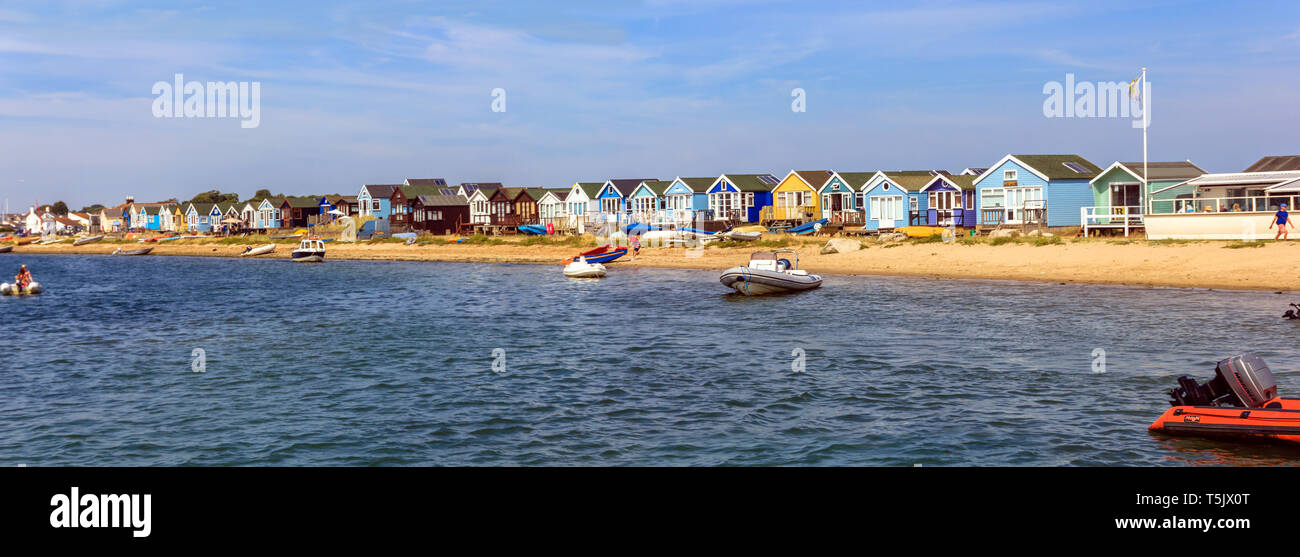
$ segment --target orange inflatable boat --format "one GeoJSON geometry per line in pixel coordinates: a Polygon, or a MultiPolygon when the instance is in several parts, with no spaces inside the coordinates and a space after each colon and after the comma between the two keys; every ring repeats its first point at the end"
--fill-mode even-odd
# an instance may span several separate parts
{"type": "Polygon", "coordinates": [[[1187,377],[1178,378],[1179,387],[1171,390],[1171,407],[1150,426],[1149,430],[1177,436],[1219,437],[1294,442],[1300,443],[1300,399],[1279,398],[1273,375],[1265,362],[1254,354],[1244,354],[1219,361],[1214,379],[1202,385],[1187,377]]]}

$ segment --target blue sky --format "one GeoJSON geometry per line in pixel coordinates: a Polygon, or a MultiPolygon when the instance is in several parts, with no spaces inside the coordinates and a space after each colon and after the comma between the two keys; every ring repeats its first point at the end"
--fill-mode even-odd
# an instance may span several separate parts
{"type": "Polygon", "coordinates": [[[0,194],[13,207],[62,199],[73,205],[189,196],[214,187],[247,195],[262,187],[285,193],[354,193],[362,183],[393,183],[412,176],[552,187],[605,178],[694,176],[823,168],[851,171],[988,166],[1007,153],[1078,153],[1103,166],[1115,160],[1141,160],[1141,134],[1125,119],[1048,119],[1042,115],[1043,85],[1073,72],[1080,81],[1128,81],[1147,65],[1152,86],[1151,160],[1191,160],[1211,171],[1238,171],[1262,155],[1300,154],[1300,4],[1293,2],[780,2],[733,0],[649,0],[641,2],[247,2],[104,2],[5,2],[0,12],[0,194]],[[236,119],[154,119],[152,85],[178,73],[197,81],[256,81],[261,83],[261,126],[243,130],[236,119]],[[791,90],[799,86],[807,93],[807,112],[791,112],[791,90]],[[506,113],[491,111],[494,88],[506,89],[506,113]]]}

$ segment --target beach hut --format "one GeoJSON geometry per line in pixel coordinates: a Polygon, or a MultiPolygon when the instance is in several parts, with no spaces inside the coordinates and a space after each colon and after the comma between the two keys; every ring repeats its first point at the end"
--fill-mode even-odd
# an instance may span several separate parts
{"type": "Polygon", "coordinates": [[[469,221],[469,202],[458,194],[454,193],[449,194],[419,195],[413,202],[413,227],[418,230],[426,231],[432,234],[452,234],[469,221]]]}
{"type": "Polygon", "coordinates": [[[310,196],[304,197],[287,197],[282,200],[279,207],[279,216],[282,226],[286,228],[297,228],[306,227],[311,224],[311,218],[319,213],[318,197],[310,196]]]}
{"type": "Polygon", "coordinates": [[[521,224],[519,217],[514,211],[514,199],[522,188],[516,187],[503,187],[496,190],[488,197],[489,219],[489,224],[500,226],[516,226],[521,224]]]}
{"type": "Polygon", "coordinates": [[[501,188],[482,187],[474,189],[467,200],[470,207],[470,222],[474,224],[486,224],[491,222],[491,206],[488,200],[501,188]]]}
{"type": "Polygon", "coordinates": [[[1107,220],[1126,215],[1139,220],[1148,199],[1174,199],[1181,196],[1190,197],[1194,189],[1187,181],[1205,174],[1204,170],[1189,161],[1178,161],[1120,162],[1116,161],[1089,181],[1092,188],[1093,210],[1085,210],[1083,218],[1094,217],[1107,220]]]}
{"type": "Polygon", "coordinates": [[[931,226],[974,228],[977,224],[976,201],[973,183],[977,176],[969,174],[950,175],[946,174],[936,174],[921,189],[926,208],[923,224],[931,226]]]}
{"type": "Polygon", "coordinates": [[[862,188],[865,213],[864,228],[870,230],[885,230],[906,226],[924,224],[928,198],[920,191],[931,179],[942,174],[935,171],[881,171],[875,173],[862,188]]]}
{"type": "Polygon", "coordinates": [[[371,216],[381,220],[387,220],[391,213],[391,202],[394,191],[399,185],[363,185],[357,196],[360,215],[371,216]]]}
{"type": "Polygon", "coordinates": [[[789,226],[801,224],[821,218],[821,198],[818,194],[818,190],[833,174],[830,170],[791,171],[772,190],[773,201],[770,206],[763,209],[760,220],[764,224],[789,226]]]}
{"type": "Polygon", "coordinates": [[[1016,225],[1032,225],[1052,227],[1080,226],[1082,208],[1093,204],[1093,193],[1089,182],[1102,171],[1095,164],[1076,154],[1051,154],[1047,155],[1007,155],[975,179],[974,186],[977,192],[978,218],[980,228],[994,228],[1001,224],[1016,225]]]}
{"type": "Polygon", "coordinates": [[[539,206],[539,201],[548,191],[544,188],[537,187],[529,188],[521,188],[514,196],[512,201],[513,205],[513,212],[519,216],[520,224],[538,224],[540,219],[539,206]]]}
{"type": "Polygon", "coordinates": [[[820,198],[821,218],[827,219],[833,222],[858,225],[864,224],[864,216],[862,198],[863,186],[874,176],[876,172],[833,172],[818,190],[820,198]]]}
{"type": "Polygon", "coordinates": [[[641,183],[648,180],[657,181],[656,179],[610,179],[605,182],[596,197],[598,202],[599,212],[608,221],[617,221],[622,215],[630,213],[630,207],[628,203],[628,199],[633,190],[641,183]]]}
{"type": "Polygon", "coordinates": [[[676,177],[663,192],[663,209],[668,219],[674,222],[685,223],[703,219],[709,208],[707,191],[717,178],[711,177],[676,177]]]}
{"type": "Polygon", "coordinates": [[[604,186],[604,182],[577,182],[570,187],[569,193],[566,197],[566,203],[568,207],[568,214],[572,225],[581,227],[589,219],[598,220],[599,204],[597,197],[604,186]]]}
{"type": "Polygon", "coordinates": [[[771,204],[771,191],[781,180],[770,174],[723,174],[714,180],[707,191],[711,220],[720,221],[730,221],[736,223],[759,223],[761,209],[771,204]]]}
{"type": "Polygon", "coordinates": [[[547,189],[538,202],[539,223],[544,225],[549,224],[558,229],[567,229],[570,225],[568,218],[568,208],[566,199],[571,191],[567,189],[547,189]]]}
{"type": "Polygon", "coordinates": [[[667,188],[674,182],[658,180],[643,180],[633,189],[628,198],[628,207],[633,221],[642,223],[661,222],[667,220],[667,215],[662,212],[664,208],[663,202],[667,188]]]}

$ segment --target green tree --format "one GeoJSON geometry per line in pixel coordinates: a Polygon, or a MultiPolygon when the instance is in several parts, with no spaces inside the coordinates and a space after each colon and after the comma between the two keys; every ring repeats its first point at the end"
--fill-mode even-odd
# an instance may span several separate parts
{"type": "Polygon", "coordinates": [[[259,189],[253,194],[252,198],[265,198],[274,197],[269,189],[259,189]]]}
{"type": "Polygon", "coordinates": [[[105,206],[98,204],[92,204],[92,205],[84,207],[77,212],[84,213],[91,213],[98,212],[104,209],[105,206]]]}
{"type": "Polygon", "coordinates": [[[53,204],[52,208],[52,212],[57,215],[63,216],[67,215],[69,211],[67,206],[64,201],[58,201],[53,204]]]}
{"type": "Polygon", "coordinates": [[[192,203],[222,203],[238,201],[239,197],[238,193],[223,193],[216,189],[200,193],[190,200],[192,203]]]}

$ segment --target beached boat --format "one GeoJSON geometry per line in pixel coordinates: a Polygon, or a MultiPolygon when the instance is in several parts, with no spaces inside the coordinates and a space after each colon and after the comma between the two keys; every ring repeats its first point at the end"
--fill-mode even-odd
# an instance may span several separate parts
{"type": "Polygon", "coordinates": [[[1178,378],[1179,387],[1171,390],[1171,406],[1149,427],[1150,431],[1176,436],[1221,437],[1245,440],[1300,442],[1300,399],[1279,397],[1275,380],[1267,364],[1258,356],[1248,353],[1225,359],[1217,364],[1215,378],[1203,385],[1186,376],[1178,378]]]}
{"type": "Polygon", "coordinates": [[[735,230],[731,230],[718,235],[723,239],[733,241],[755,241],[760,239],[762,235],[761,232],[743,232],[735,230]]]}
{"type": "Polygon", "coordinates": [[[145,243],[150,243],[169,240],[176,238],[180,236],[168,235],[157,236],[145,239],[141,239],[140,242],[145,243]]]}
{"type": "Polygon", "coordinates": [[[118,248],[111,255],[130,256],[136,256],[147,255],[152,251],[153,247],[148,247],[148,248],[125,250],[118,248]]]}
{"type": "Polygon", "coordinates": [[[577,256],[564,259],[563,263],[567,265],[580,258],[584,258],[588,263],[607,263],[620,258],[626,254],[628,250],[626,247],[617,247],[606,245],[582,253],[577,256]]]}
{"type": "Polygon", "coordinates": [[[14,240],[14,244],[21,246],[30,244],[36,241],[36,237],[21,237],[23,238],[18,238],[14,240]]]}
{"type": "Polygon", "coordinates": [[[48,238],[40,240],[36,245],[49,245],[61,242],[66,239],[54,237],[52,238],[48,238]]]}
{"type": "Polygon", "coordinates": [[[80,238],[74,241],[73,246],[79,246],[99,241],[105,237],[102,235],[97,235],[95,236],[91,236],[80,238]]]}
{"type": "Polygon", "coordinates": [[[314,262],[323,262],[325,258],[325,248],[324,244],[321,240],[308,238],[301,241],[299,247],[291,252],[291,257],[292,261],[309,263],[314,262]]]}
{"type": "Polygon", "coordinates": [[[801,235],[814,232],[820,229],[824,225],[829,222],[828,219],[821,219],[819,220],[807,223],[787,229],[785,232],[789,234],[801,235]]]}
{"type": "Polygon", "coordinates": [[[17,284],[5,283],[0,284],[0,294],[7,295],[35,295],[43,292],[43,288],[39,282],[32,282],[25,288],[18,288],[17,284]]]}
{"type": "Polygon", "coordinates": [[[273,235],[268,238],[272,239],[293,239],[300,238],[303,236],[300,234],[287,234],[283,235],[273,235]]]}
{"type": "Polygon", "coordinates": [[[547,228],[542,225],[535,225],[530,224],[526,225],[518,225],[517,230],[521,233],[535,235],[544,235],[548,233],[547,228]]]}
{"type": "Polygon", "coordinates": [[[563,274],[568,277],[575,278],[600,278],[606,276],[607,270],[604,266],[598,263],[591,263],[587,261],[583,257],[579,256],[576,261],[569,263],[563,270],[563,274]]]}
{"type": "Polygon", "coordinates": [[[822,285],[822,279],[817,275],[810,274],[798,268],[798,256],[793,250],[778,250],[771,252],[754,252],[751,256],[748,266],[734,267],[723,272],[719,279],[722,284],[746,295],[758,295],[791,292],[815,289],[822,285]],[[780,255],[787,254],[794,258],[793,262],[780,255]]]}
{"type": "Polygon", "coordinates": [[[240,254],[241,257],[252,257],[271,253],[275,250],[276,246],[275,244],[269,244],[255,248],[250,247],[240,254]]]}
{"type": "Polygon", "coordinates": [[[5,253],[10,253],[13,251],[14,247],[13,245],[8,245],[4,246],[0,246],[0,254],[5,253]]]}

